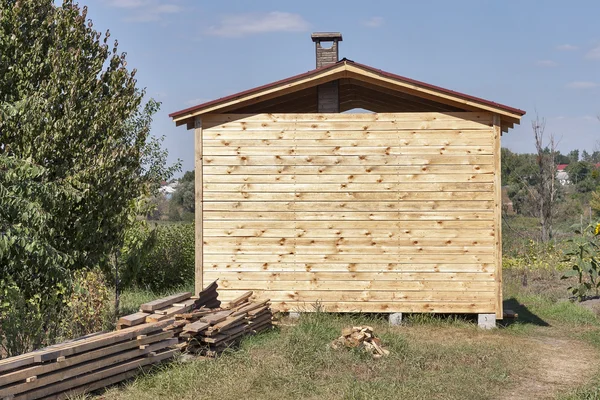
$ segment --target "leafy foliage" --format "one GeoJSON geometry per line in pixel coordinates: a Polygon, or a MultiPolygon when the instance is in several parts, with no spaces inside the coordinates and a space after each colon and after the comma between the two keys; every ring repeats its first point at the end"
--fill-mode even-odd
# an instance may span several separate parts
{"type": "Polygon", "coordinates": [[[589,293],[593,291],[594,295],[598,297],[600,290],[600,245],[594,240],[600,236],[600,223],[595,226],[588,229],[589,233],[583,232],[582,236],[582,240],[576,243],[576,249],[566,254],[571,264],[571,269],[564,274],[562,278],[567,279],[573,277],[577,277],[577,285],[569,287],[569,291],[581,301],[586,299],[589,293]]]}
{"type": "Polygon", "coordinates": [[[111,309],[110,294],[105,280],[101,272],[97,270],[80,270],[75,273],[74,279],[73,290],[66,302],[66,307],[64,307],[61,330],[61,335],[67,338],[79,337],[84,335],[103,330],[110,327],[106,323],[112,319],[111,309]]]}

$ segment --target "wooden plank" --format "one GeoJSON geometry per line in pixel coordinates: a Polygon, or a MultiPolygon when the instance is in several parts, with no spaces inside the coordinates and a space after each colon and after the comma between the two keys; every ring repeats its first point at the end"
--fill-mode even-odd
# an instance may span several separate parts
{"type": "Polygon", "coordinates": [[[493,138],[492,127],[485,130],[470,130],[466,129],[458,130],[375,130],[350,129],[342,131],[320,130],[303,131],[300,135],[295,135],[295,130],[265,131],[252,131],[244,130],[240,131],[211,129],[203,131],[204,141],[225,141],[224,145],[232,145],[230,141],[245,140],[273,141],[277,144],[279,140],[297,140],[297,145],[301,146],[308,145],[313,141],[321,141],[325,140],[336,141],[368,141],[372,140],[387,141],[391,138],[398,140],[398,144],[404,145],[417,144],[423,145],[432,141],[436,142],[447,140],[464,140],[483,141],[486,145],[493,138]]]}
{"type": "Polygon", "coordinates": [[[410,239],[394,238],[367,238],[363,237],[359,238],[308,238],[304,237],[298,238],[240,237],[219,238],[209,237],[204,238],[204,245],[210,247],[216,248],[220,246],[224,249],[228,249],[234,247],[237,249],[241,246],[250,246],[263,247],[292,245],[296,247],[346,246],[369,247],[404,247],[408,246],[419,247],[423,246],[448,247],[464,246],[475,247],[485,246],[491,249],[495,244],[494,237],[486,237],[462,239],[450,238],[414,238],[410,239]]]}
{"type": "Polygon", "coordinates": [[[455,165],[451,168],[441,165],[407,165],[403,166],[385,165],[368,165],[364,166],[358,165],[273,165],[203,165],[203,175],[294,175],[298,177],[300,175],[315,175],[319,174],[338,175],[348,175],[352,174],[357,175],[364,174],[368,175],[372,174],[377,175],[396,175],[400,174],[409,175],[423,175],[434,174],[438,175],[449,174],[493,174],[494,170],[492,165],[455,165]]]}
{"type": "Polygon", "coordinates": [[[380,155],[427,155],[431,154],[436,155],[489,155],[493,154],[493,146],[391,146],[355,146],[351,147],[331,146],[316,147],[316,146],[299,147],[281,146],[255,146],[235,147],[225,146],[204,148],[204,155],[209,156],[271,156],[286,155],[309,156],[329,156],[333,155],[350,156],[371,155],[375,156],[380,155]]]}
{"type": "MultiPolygon", "coordinates": [[[[356,221],[298,221],[296,225],[296,229],[307,231],[313,229],[362,229],[368,232],[371,229],[379,230],[384,229],[410,230],[439,229],[454,229],[470,230],[493,229],[494,225],[489,221],[451,221],[413,221],[409,222],[403,221],[361,221],[359,225],[356,221]]],[[[291,227],[289,221],[205,221],[204,226],[208,229],[283,229],[291,227]]]]}
{"type": "Polygon", "coordinates": [[[495,173],[494,195],[495,201],[495,219],[494,230],[496,242],[495,249],[495,256],[497,292],[496,307],[495,313],[497,319],[503,319],[503,305],[502,282],[502,195],[501,168],[501,138],[502,132],[500,116],[494,114],[493,118],[494,130],[495,155],[494,159],[495,173]]]}
{"type": "Polygon", "coordinates": [[[487,229],[471,229],[467,230],[453,229],[436,230],[391,228],[389,229],[352,229],[350,228],[338,229],[334,226],[327,228],[296,229],[292,228],[288,229],[280,228],[238,228],[227,222],[227,226],[220,229],[204,229],[204,235],[206,238],[217,237],[239,237],[288,238],[309,238],[313,239],[318,238],[370,238],[374,239],[387,238],[394,238],[411,241],[423,239],[428,237],[434,239],[439,238],[448,240],[453,238],[464,239],[473,239],[480,238],[483,240],[487,240],[495,234],[492,226],[487,229]]]}
{"type": "Polygon", "coordinates": [[[217,332],[221,332],[227,330],[232,327],[237,325],[241,322],[245,321],[246,315],[244,314],[234,316],[229,316],[224,320],[211,326],[208,330],[213,335],[217,332]]]}
{"type": "Polygon", "coordinates": [[[249,329],[245,324],[240,326],[239,326],[228,331],[214,336],[215,337],[202,337],[201,340],[206,343],[215,344],[234,339],[245,333],[249,329]]]}
{"type": "Polygon", "coordinates": [[[492,251],[486,254],[444,254],[443,252],[418,254],[382,254],[375,256],[371,254],[205,254],[205,261],[209,263],[232,262],[237,262],[241,263],[250,262],[288,262],[311,263],[327,262],[332,263],[380,263],[384,264],[393,263],[435,263],[441,260],[448,263],[494,263],[494,255],[492,251]]]}
{"type": "Polygon", "coordinates": [[[192,332],[196,333],[201,332],[207,329],[210,325],[209,323],[199,320],[192,323],[185,325],[183,329],[186,332],[192,332]]]}
{"type": "Polygon", "coordinates": [[[317,263],[313,264],[303,263],[282,263],[278,262],[272,263],[256,262],[254,263],[216,263],[204,265],[204,270],[208,272],[216,272],[225,271],[234,272],[251,271],[290,272],[296,271],[317,272],[382,272],[386,271],[395,272],[445,272],[449,273],[464,272],[477,273],[475,272],[494,273],[495,269],[495,264],[467,264],[433,263],[429,264],[411,263],[404,264],[394,263],[385,264],[367,263],[317,263]]]}
{"type": "Polygon", "coordinates": [[[330,312],[378,312],[391,313],[395,312],[416,313],[490,313],[495,309],[494,302],[455,302],[453,303],[447,302],[343,302],[325,302],[317,304],[311,304],[299,302],[284,302],[272,303],[272,309],[277,311],[288,312],[292,311],[301,312],[311,312],[318,308],[323,311],[330,312]]]}
{"type": "Polygon", "coordinates": [[[466,183],[470,182],[479,183],[488,183],[493,182],[494,175],[490,174],[431,174],[393,175],[362,174],[358,175],[327,175],[323,174],[317,175],[251,175],[247,176],[237,175],[204,175],[204,183],[235,183],[239,184],[252,183],[268,183],[273,184],[286,183],[305,184],[310,183],[317,184],[338,183],[336,184],[355,183],[404,183],[408,182],[421,183],[425,182],[438,183],[466,183]]]}
{"type": "Polygon", "coordinates": [[[253,292],[251,291],[247,291],[238,297],[234,299],[229,302],[229,307],[232,308],[246,302],[252,296],[253,292]]]}
{"type": "Polygon", "coordinates": [[[114,376],[133,370],[146,365],[157,363],[163,360],[170,358],[175,354],[176,350],[170,350],[163,352],[149,355],[145,357],[120,364],[91,373],[44,387],[16,396],[15,397],[16,400],[32,400],[52,395],[57,393],[66,392],[71,389],[114,376]]]}
{"type": "Polygon", "coordinates": [[[245,221],[249,220],[256,221],[260,220],[281,221],[377,221],[467,221],[494,221],[494,215],[492,210],[474,211],[441,211],[433,210],[431,211],[412,212],[406,211],[401,212],[393,211],[388,212],[384,211],[371,212],[369,211],[364,212],[356,211],[311,211],[274,212],[264,211],[255,212],[237,211],[205,211],[204,214],[205,221],[218,220],[227,220],[232,221],[236,220],[245,221]]]}
{"type": "MultiPolygon", "coordinates": [[[[271,122],[261,121],[237,121],[227,122],[209,127],[205,125],[205,129],[211,131],[244,131],[248,132],[257,131],[274,131],[278,132],[294,130],[298,132],[301,131],[337,131],[360,130],[364,131],[375,130],[389,130],[393,131],[400,130],[480,130],[489,130],[491,123],[456,118],[452,119],[442,120],[433,119],[427,120],[407,120],[399,118],[395,120],[385,121],[361,121],[360,124],[355,121],[341,120],[343,121],[306,121],[301,118],[306,114],[298,114],[300,118],[295,121],[275,121],[271,122]]],[[[206,120],[205,123],[211,125],[210,120],[206,120]]]]}
{"type": "Polygon", "coordinates": [[[34,353],[35,362],[43,362],[57,359],[62,356],[66,357],[102,347],[108,346],[119,342],[126,341],[141,335],[146,335],[150,333],[160,331],[164,327],[168,325],[172,320],[161,321],[161,322],[130,327],[116,332],[111,332],[96,336],[88,340],[72,343],[60,348],[50,348],[34,353]]]}
{"type": "Polygon", "coordinates": [[[445,256],[470,254],[473,255],[490,255],[495,254],[492,246],[487,247],[431,246],[343,246],[330,245],[296,246],[291,242],[285,245],[259,246],[247,246],[243,245],[236,247],[227,248],[220,246],[205,247],[205,255],[258,255],[262,254],[273,255],[278,255],[295,254],[301,258],[305,255],[326,255],[330,254],[345,255],[389,255],[390,260],[395,255],[409,255],[439,253],[445,256]]]}
{"type": "Polygon", "coordinates": [[[222,310],[224,311],[219,311],[212,314],[207,315],[201,318],[200,321],[208,323],[212,325],[213,325],[222,321],[226,319],[233,312],[230,310],[222,310]]]}
{"type": "MultiPolygon", "coordinates": [[[[343,291],[312,290],[296,291],[281,291],[272,290],[257,293],[258,298],[269,297],[272,302],[285,302],[289,301],[314,303],[324,301],[356,301],[395,302],[418,301],[451,301],[464,302],[485,301],[490,302],[495,300],[495,291],[445,291],[441,290],[437,291],[424,291],[420,290],[406,291],[385,290],[343,291]]],[[[242,291],[228,290],[226,295],[234,296],[242,291]]],[[[248,315],[253,315],[249,311],[248,315]]]]}
{"type": "Polygon", "coordinates": [[[383,271],[384,272],[307,272],[303,271],[285,272],[255,271],[246,271],[234,272],[222,271],[212,272],[208,271],[204,273],[207,279],[211,279],[216,276],[223,280],[231,281],[236,280],[243,282],[256,281],[268,281],[272,282],[281,281],[316,281],[320,282],[331,281],[349,281],[353,280],[366,281],[370,280],[383,281],[418,281],[423,282],[431,280],[436,281],[482,281],[491,282],[495,281],[495,273],[471,273],[467,272],[453,273],[436,272],[424,273],[414,273],[383,271]]]}
{"type": "MultiPolygon", "coordinates": [[[[353,147],[386,147],[392,144],[396,146],[442,146],[446,147],[461,146],[493,146],[493,139],[491,135],[477,131],[472,134],[467,135],[460,131],[449,132],[448,136],[442,135],[435,131],[429,133],[416,131],[408,132],[398,132],[384,133],[385,131],[379,134],[387,137],[378,139],[372,138],[363,140],[361,131],[358,139],[350,139],[345,137],[317,139],[306,139],[301,136],[294,139],[287,135],[282,138],[269,139],[257,138],[250,134],[242,138],[235,138],[203,139],[203,149],[215,147],[226,147],[231,148],[252,146],[275,147],[323,147],[330,146],[353,147]]],[[[356,131],[349,131],[350,136],[355,136],[356,131]]]]}
{"type": "Polygon", "coordinates": [[[267,165],[271,166],[286,165],[310,166],[308,165],[322,166],[345,165],[364,165],[374,166],[381,165],[400,165],[413,166],[436,165],[493,165],[493,155],[436,155],[370,155],[344,156],[334,155],[312,156],[281,155],[273,156],[247,156],[243,155],[229,156],[205,156],[203,159],[204,165],[218,165],[225,166],[248,165],[267,165]]]}
{"type": "Polygon", "coordinates": [[[204,163],[203,146],[203,134],[202,119],[196,116],[195,120],[195,268],[195,293],[199,293],[204,289],[203,274],[202,268],[203,264],[203,250],[202,246],[203,240],[203,203],[204,199],[203,190],[203,167],[204,163]]]}
{"type": "Polygon", "coordinates": [[[148,315],[148,313],[142,312],[138,312],[133,314],[121,317],[116,324],[120,325],[129,326],[133,326],[141,324],[145,322],[146,318],[148,315]]]}
{"type": "Polygon", "coordinates": [[[490,113],[486,112],[446,112],[442,113],[434,112],[398,112],[394,113],[304,113],[300,114],[294,113],[269,113],[247,114],[238,113],[218,114],[209,114],[202,117],[210,124],[221,124],[235,122],[264,122],[268,123],[277,122],[322,122],[326,121],[333,122],[388,122],[393,123],[399,121],[475,121],[485,125],[490,125],[492,122],[492,117],[490,113]]]}
{"type": "Polygon", "coordinates": [[[180,302],[189,299],[193,294],[189,292],[178,293],[164,298],[159,299],[146,303],[145,303],[140,306],[140,310],[144,312],[153,312],[162,308],[167,307],[177,302],[180,302]]]}
{"type": "Polygon", "coordinates": [[[329,192],[381,192],[389,191],[396,192],[400,191],[407,192],[413,191],[422,192],[453,191],[452,192],[493,192],[493,183],[487,183],[472,182],[466,183],[440,183],[404,182],[402,183],[378,183],[374,184],[362,183],[349,183],[341,184],[337,183],[313,184],[305,184],[297,183],[289,184],[285,183],[277,184],[254,184],[204,183],[204,191],[237,192],[318,192],[316,193],[329,192]]]}
{"type": "Polygon", "coordinates": [[[76,376],[103,368],[145,355],[152,352],[168,348],[174,345],[178,342],[178,338],[173,338],[158,342],[147,346],[143,349],[139,348],[122,352],[104,357],[79,364],[71,368],[63,369],[57,372],[41,376],[37,380],[14,385],[0,389],[0,397],[4,397],[18,394],[58,382],[67,380],[76,376]]]}
{"type": "Polygon", "coordinates": [[[338,281],[252,281],[243,282],[236,280],[221,280],[222,294],[225,300],[227,297],[227,290],[244,290],[267,291],[273,290],[282,291],[323,290],[344,291],[387,290],[406,291],[410,290],[457,291],[495,291],[495,282],[491,281],[384,281],[373,280],[363,281],[358,280],[338,281]]]}
{"type": "Polygon", "coordinates": [[[450,200],[493,200],[493,192],[426,192],[406,191],[396,192],[392,191],[382,192],[341,192],[343,191],[325,193],[311,192],[241,192],[204,192],[204,201],[263,201],[267,202],[274,201],[378,201],[388,201],[393,200],[408,201],[423,200],[427,201],[450,200]]]}
{"type": "Polygon", "coordinates": [[[68,368],[75,365],[94,360],[113,354],[135,348],[141,345],[150,344],[174,337],[173,332],[167,331],[151,335],[138,339],[134,339],[114,345],[87,352],[70,357],[61,362],[54,362],[41,364],[27,368],[23,368],[1,376],[0,380],[3,386],[25,379],[26,377],[35,375],[40,376],[55,371],[68,368]]]}

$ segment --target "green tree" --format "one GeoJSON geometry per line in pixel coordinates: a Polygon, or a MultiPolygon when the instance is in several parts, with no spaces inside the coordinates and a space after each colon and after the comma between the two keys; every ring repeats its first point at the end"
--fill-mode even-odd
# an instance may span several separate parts
{"type": "MultiPolygon", "coordinates": [[[[21,196],[25,200],[12,204],[13,213],[25,213],[27,220],[20,225],[4,214],[4,226],[28,227],[26,238],[39,238],[30,243],[23,239],[21,250],[12,249],[2,254],[4,291],[0,293],[0,304],[18,304],[17,297],[28,304],[38,298],[42,304],[51,292],[67,284],[71,270],[97,265],[117,265],[116,261],[128,229],[136,224],[136,213],[149,210],[143,201],[157,186],[158,177],[165,178],[177,168],[165,167],[166,153],[160,149],[160,139],[148,136],[153,115],[160,105],[153,100],[143,103],[145,92],[136,86],[135,71],[127,68],[126,55],[118,51],[118,43],[109,44],[109,31],[104,35],[94,29],[85,7],[81,8],[70,0],[65,0],[61,6],[56,6],[53,0],[20,1],[0,0],[0,107],[0,156],[4,161],[6,171],[16,170],[18,175],[6,172],[5,180],[8,194],[20,185],[37,185],[45,190],[44,198],[21,196]],[[36,291],[20,285],[32,277],[40,281],[36,291]],[[20,265],[21,269],[10,268],[5,265],[20,265]]],[[[14,245],[10,238],[16,234],[5,228],[1,231],[0,243],[14,245]]],[[[49,307],[39,306],[41,314],[49,307]]]]}
{"type": "Polygon", "coordinates": [[[181,208],[185,213],[193,215],[195,211],[195,171],[187,171],[184,175],[179,181],[179,184],[171,200],[176,206],[181,208]]]}
{"type": "Polygon", "coordinates": [[[567,156],[568,157],[570,161],[569,163],[574,163],[579,161],[579,150],[577,149],[570,151],[567,156]]]}

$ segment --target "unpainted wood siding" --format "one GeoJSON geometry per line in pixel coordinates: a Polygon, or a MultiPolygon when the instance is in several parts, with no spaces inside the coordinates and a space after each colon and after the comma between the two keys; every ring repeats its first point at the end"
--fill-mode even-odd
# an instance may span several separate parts
{"type": "Polygon", "coordinates": [[[499,269],[501,265],[497,236],[499,190],[496,186],[495,132],[492,115],[487,113],[382,113],[378,114],[304,114],[210,115],[202,117],[203,177],[203,243],[196,249],[203,252],[203,282],[219,279],[220,295],[223,300],[231,299],[248,290],[254,290],[258,297],[271,299],[274,309],[286,311],[311,311],[317,303],[326,311],[477,313],[501,313],[499,269]]]}

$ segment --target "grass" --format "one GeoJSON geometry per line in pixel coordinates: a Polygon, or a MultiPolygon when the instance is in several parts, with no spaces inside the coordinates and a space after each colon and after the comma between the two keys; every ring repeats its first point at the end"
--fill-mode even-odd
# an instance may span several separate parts
{"type": "MultiPolygon", "coordinates": [[[[245,339],[238,349],[230,351],[217,360],[196,360],[163,365],[123,386],[110,388],[103,396],[108,400],[220,398],[225,399],[396,399],[400,398],[423,399],[555,398],[565,400],[600,400],[600,320],[593,312],[569,301],[567,290],[570,282],[560,279],[561,273],[554,258],[546,256],[540,268],[505,268],[504,273],[504,287],[505,307],[518,312],[519,319],[490,332],[477,329],[473,316],[407,315],[401,327],[390,327],[384,315],[308,313],[295,322],[285,319],[278,330],[245,339]],[[334,350],[329,345],[340,333],[342,328],[357,325],[371,325],[391,354],[377,361],[357,350],[334,350]]],[[[183,286],[166,293],[149,293],[143,289],[123,292],[121,308],[124,313],[135,311],[141,303],[154,299],[158,296],[191,289],[183,286]]]]}
{"type": "MultiPolygon", "coordinates": [[[[522,287],[522,274],[509,270],[505,275],[505,293],[508,300],[517,305],[520,318],[517,322],[493,331],[480,331],[469,316],[408,315],[402,327],[390,327],[384,315],[370,314],[337,314],[319,313],[303,314],[296,324],[286,320],[279,330],[247,338],[241,344],[239,349],[233,350],[216,360],[195,360],[185,363],[177,362],[162,366],[126,385],[109,389],[103,396],[108,400],[221,398],[282,399],[395,399],[400,398],[423,399],[466,399],[512,398],[506,394],[507,388],[529,384],[521,381],[523,377],[548,372],[537,370],[542,350],[538,341],[568,341],[570,346],[581,346],[582,351],[592,352],[597,358],[600,353],[600,321],[592,312],[566,300],[566,282],[556,279],[556,274],[540,271],[531,272],[528,286],[522,287]],[[335,350],[328,346],[339,335],[342,328],[356,325],[371,325],[392,355],[376,360],[357,350],[335,350]]],[[[594,399],[600,391],[600,381],[584,377],[583,381],[569,382],[569,386],[547,389],[562,399],[594,399]]],[[[124,304],[138,304],[157,296],[143,291],[131,291],[124,295],[124,304]]],[[[177,288],[174,292],[190,288],[177,288]]],[[[569,366],[555,365],[559,369],[569,366]]]]}

